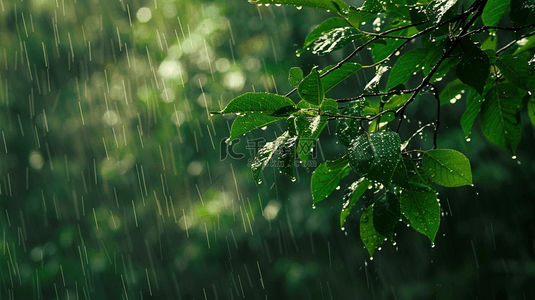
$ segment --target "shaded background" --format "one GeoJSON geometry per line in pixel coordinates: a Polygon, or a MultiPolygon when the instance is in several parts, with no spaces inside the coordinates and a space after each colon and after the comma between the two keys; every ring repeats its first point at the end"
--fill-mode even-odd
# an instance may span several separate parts
{"type": "MultiPolygon", "coordinates": [[[[209,116],[210,110],[219,110],[234,97],[253,90],[284,94],[291,89],[286,77],[290,66],[301,66],[306,74],[315,64],[321,67],[338,62],[350,48],[321,58],[305,53],[299,59],[294,55],[309,31],[329,16],[326,12],[290,7],[258,7],[243,1],[154,0],[150,1],[44,0],[26,1],[0,0],[0,235],[0,299],[432,299],[473,298],[490,299],[533,299],[535,294],[532,282],[535,277],[534,176],[534,130],[524,114],[524,134],[515,160],[509,152],[490,144],[482,135],[477,124],[468,143],[458,124],[465,105],[463,100],[443,107],[438,147],[461,150],[472,162],[475,187],[437,188],[444,214],[434,248],[425,237],[399,224],[395,245],[387,241],[371,261],[358,235],[359,210],[355,209],[344,231],[340,230],[341,190],[313,208],[309,189],[310,171],[301,167],[294,183],[269,166],[264,172],[264,183],[256,186],[247,165],[254,156],[254,141],[271,140],[283,131],[283,123],[247,134],[230,147],[225,144],[233,116],[209,116]]],[[[407,139],[419,127],[418,122],[433,122],[436,102],[423,96],[407,110],[409,121],[402,126],[401,137],[407,139]]],[[[339,157],[344,149],[334,141],[334,122],[326,128],[312,164],[339,157]]],[[[360,72],[327,96],[334,98],[356,96],[373,73],[360,72]]],[[[412,147],[430,148],[432,132],[426,132],[412,147]]],[[[353,61],[370,64],[371,58],[366,52],[353,61]]],[[[343,182],[342,190],[357,177],[353,174],[343,182]]]]}

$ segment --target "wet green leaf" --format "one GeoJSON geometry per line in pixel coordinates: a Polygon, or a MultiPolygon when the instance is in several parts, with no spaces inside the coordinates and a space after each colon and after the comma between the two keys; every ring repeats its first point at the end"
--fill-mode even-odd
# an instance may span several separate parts
{"type": "Polygon", "coordinates": [[[278,167],[280,172],[289,176],[292,181],[295,181],[294,170],[295,155],[296,153],[298,137],[289,135],[291,136],[283,141],[278,150],[279,154],[278,167]]]}
{"type": "MultiPolygon", "coordinates": [[[[360,121],[355,119],[338,119],[337,122],[336,136],[339,142],[343,144],[344,146],[349,147],[351,141],[363,132],[360,127],[360,121]]],[[[356,117],[362,117],[362,111],[364,107],[365,99],[360,99],[355,101],[349,102],[342,112],[343,115],[351,116],[356,117]]]]}
{"type": "Polygon", "coordinates": [[[517,88],[510,83],[499,83],[488,92],[482,105],[482,110],[481,114],[482,120],[482,131],[489,141],[497,145],[511,150],[515,156],[517,146],[521,139],[522,127],[520,119],[520,111],[522,104],[522,100],[518,92],[517,88]]]}
{"type": "Polygon", "coordinates": [[[345,156],[333,161],[327,161],[318,166],[312,175],[311,184],[312,197],[314,204],[318,203],[324,199],[329,195],[338,187],[340,180],[349,174],[350,168],[347,157],[345,156]]]}
{"type": "Polygon", "coordinates": [[[440,23],[441,22],[443,17],[448,11],[450,9],[456,4],[458,0],[435,0],[428,4],[426,8],[426,14],[429,20],[436,24],[440,23]]]}
{"type": "Polygon", "coordinates": [[[331,18],[326,20],[319,25],[310,32],[307,36],[303,45],[302,49],[298,50],[297,53],[299,55],[304,52],[320,37],[334,29],[339,28],[344,28],[349,26],[348,22],[341,18],[331,18]]]}
{"type": "Polygon", "coordinates": [[[483,9],[482,18],[484,25],[489,26],[496,26],[499,22],[503,15],[506,11],[510,4],[511,0],[489,0],[483,9]]]}
{"type": "Polygon", "coordinates": [[[353,41],[358,39],[362,36],[361,31],[357,29],[352,27],[345,27],[341,28],[335,28],[323,33],[314,43],[312,50],[312,54],[324,55],[340,49],[353,41]]]}
{"type": "Polygon", "coordinates": [[[259,150],[256,156],[251,164],[251,168],[253,175],[254,181],[258,184],[262,184],[261,177],[261,173],[268,164],[271,159],[277,152],[280,146],[284,144],[290,137],[290,136],[287,130],[274,141],[266,143],[263,148],[259,150]]]}
{"type": "Polygon", "coordinates": [[[232,140],[252,130],[263,127],[269,124],[282,119],[282,117],[268,116],[272,113],[284,107],[295,105],[291,99],[279,95],[266,93],[247,93],[232,100],[221,112],[222,114],[231,113],[236,113],[238,116],[233,123],[231,131],[230,140],[232,140]]]}
{"type": "Polygon", "coordinates": [[[433,244],[440,222],[440,206],[437,200],[436,193],[433,189],[425,185],[412,182],[400,192],[400,198],[401,212],[409,222],[410,226],[419,232],[427,236],[433,244]]]}
{"type": "Polygon", "coordinates": [[[522,57],[516,57],[512,55],[503,55],[496,58],[496,64],[500,70],[501,74],[511,83],[520,88],[527,90],[528,88],[528,81],[531,77],[530,71],[530,67],[526,59],[522,57]]]}
{"type": "Polygon", "coordinates": [[[270,116],[277,117],[287,117],[291,115],[293,113],[299,111],[299,110],[300,109],[293,105],[288,105],[290,106],[286,106],[279,109],[270,114],[270,116]]]}
{"type": "Polygon", "coordinates": [[[372,185],[372,181],[363,178],[354,182],[348,187],[344,193],[343,200],[343,205],[342,210],[340,216],[340,226],[343,227],[345,223],[347,218],[351,212],[354,206],[362,196],[368,189],[372,185]]]}
{"type": "Polygon", "coordinates": [[[476,89],[481,94],[483,94],[485,83],[490,73],[490,62],[486,53],[477,46],[468,42],[462,44],[463,54],[461,61],[456,68],[456,73],[459,79],[464,83],[476,89]]]}
{"type": "Polygon", "coordinates": [[[396,166],[401,158],[401,153],[400,146],[401,142],[398,134],[390,131],[376,131],[374,132],[362,134],[352,141],[348,150],[350,164],[354,171],[361,176],[372,180],[376,180],[388,186],[396,166]]]}
{"type": "MultiPolygon", "coordinates": [[[[362,69],[362,65],[355,63],[345,63],[338,68],[323,77],[321,77],[321,81],[324,89],[324,93],[326,93],[339,84],[348,78],[356,72],[361,69],[362,69]]],[[[336,66],[332,65],[327,67],[320,71],[320,75],[336,66]]]]}
{"type": "Polygon", "coordinates": [[[533,96],[531,96],[527,104],[528,108],[528,115],[533,126],[535,126],[535,97],[533,96]]]}
{"type": "Polygon", "coordinates": [[[510,0],[510,5],[511,9],[509,14],[511,19],[513,23],[516,27],[523,26],[532,23],[535,18],[535,0],[510,0]]]}
{"type": "Polygon", "coordinates": [[[382,235],[386,237],[390,240],[393,240],[394,229],[400,217],[400,204],[398,196],[394,193],[386,192],[379,197],[375,202],[373,208],[373,222],[375,230],[382,235]]]}
{"type": "Polygon", "coordinates": [[[405,188],[409,187],[410,182],[416,182],[424,184],[427,184],[428,179],[425,173],[418,169],[415,163],[408,157],[403,157],[397,165],[392,178],[392,182],[397,186],[405,188]]]}
{"type": "Polygon", "coordinates": [[[298,92],[302,99],[314,105],[320,106],[322,102],[324,97],[324,92],[317,68],[313,68],[310,73],[310,74],[306,76],[298,86],[298,92]]]}
{"type": "Polygon", "coordinates": [[[373,214],[373,205],[370,205],[365,211],[362,215],[360,221],[360,235],[361,239],[369,253],[370,257],[373,257],[374,252],[381,246],[385,239],[386,238],[376,231],[374,227],[373,214]]]}
{"type": "Polygon", "coordinates": [[[463,92],[465,92],[472,89],[470,87],[462,82],[458,79],[454,79],[456,80],[451,81],[442,91],[439,96],[440,101],[442,106],[444,104],[455,103],[461,99],[463,92]]]}
{"type": "Polygon", "coordinates": [[[472,174],[469,159],[463,154],[455,150],[445,149],[434,149],[424,153],[423,158],[422,165],[432,181],[440,185],[448,187],[457,187],[467,185],[472,185],[472,174]]]}
{"type": "Polygon", "coordinates": [[[296,86],[297,87],[303,79],[303,71],[298,67],[292,67],[289,72],[289,81],[292,86],[296,86]]]}
{"type": "Polygon", "coordinates": [[[481,110],[481,108],[483,101],[482,97],[474,90],[470,90],[467,99],[467,107],[461,118],[461,126],[465,135],[465,137],[469,137],[474,123],[481,110]]]}
{"type": "Polygon", "coordinates": [[[424,64],[429,53],[429,50],[426,48],[417,48],[407,52],[398,59],[394,65],[389,75],[387,86],[387,91],[394,87],[400,84],[404,84],[416,73],[421,71],[424,64]]]}

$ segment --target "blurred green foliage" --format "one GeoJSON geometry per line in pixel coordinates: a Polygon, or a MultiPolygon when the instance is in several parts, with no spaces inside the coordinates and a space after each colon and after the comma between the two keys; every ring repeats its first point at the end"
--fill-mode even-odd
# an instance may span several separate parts
{"type": "MultiPolygon", "coordinates": [[[[328,200],[314,211],[309,190],[310,173],[300,168],[295,183],[265,171],[264,185],[256,187],[246,162],[254,156],[253,140],[278,135],[283,131],[275,126],[243,138],[231,148],[245,158],[220,157],[229,133],[229,118],[210,118],[208,111],[221,109],[229,100],[246,91],[284,92],[291,88],[286,77],[291,66],[299,64],[306,73],[315,65],[327,66],[338,61],[343,53],[317,58],[304,52],[298,62],[295,54],[309,32],[329,14],[306,9],[252,6],[243,1],[48,1],[0,1],[0,222],[2,238],[0,245],[0,298],[11,299],[263,299],[345,299],[349,298],[414,299],[465,297],[520,299],[534,297],[533,287],[528,285],[535,272],[534,252],[533,199],[533,129],[525,129],[525,139],[514,160],[504,151],[490,147],[477,131],[468,144],[458,124],[464,107],[447,105],[440,147],[462,150],[473,163],[475,188],[439,190],[441,200],[446,201],[440,236],[436,238],[437,248],[430,248],[424,238],[401,229],[395,246],[386,244],[373,262],[367,261],[367,253],[358,239],[357,221],[349,217],[345,233],[337,227],[341,202],[328,200]]],[[[351,78],[338,95],[355,94],[373,74],[364,72],[360,77],[351,78]]],[[[321,149],[313,160],[320,162],[340,150],[335,146],[321,149]]],[[[423,100],[407,115],[425,115],[426,106],[423,100]]],[[[333,139],[334,128],[327,128],[325,139],[333,139]]]]}

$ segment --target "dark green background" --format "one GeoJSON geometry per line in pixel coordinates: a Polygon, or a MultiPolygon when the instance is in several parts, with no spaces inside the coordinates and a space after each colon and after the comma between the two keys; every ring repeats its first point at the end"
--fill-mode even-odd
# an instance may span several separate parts
{"type": "MultiPolygon", "coordinates": [[[[307,73],[315,64],[324,67],[340,60],[349,48],[321,58],[307,53],[296,59],[295,53],[310,30],[330,15],[325,12],[289,7],[258,7],[243,1],[135,1],[57,0],[26,1],[2,0],[0,8],[0,232],[0,299],[453,299],[530,299],[535,297],[532,281],[535,277],[534,174],[534,129],[523,114],[524,130],[516,161],[508,151],[493,146],[482,135],[477,121],[470,143],[466,141],[458,122],[465,107],[464,99],[443,107],[438,145],[463,152],[471,160],[475,187],[437,188],[444,216],[433,248],[426,237],[399,224],[395,246],[387,241],[371,262],[358,235],[359,209],[354,209],[344,232],[338,227],[342,192],[336,192],[313,209],[309,186],[311,172],[299,167],[295,184],[268,166],[263,184],[256,186],[246,163],[255,155],[246,142],[260,138],[271,140],[286,126],[280,123],[244,136],[232,149],[245,157],[220,159],[233,116],[208,116],[209,110],[219,110],[234,97],[253,90],[284,94],[291,88],[286,77],[291,66],[299,66],[307,73]],[[181,64],[182,76],[162,77],[168,61],[181,64]],[[144,24],[135,15],[142,6],[151,8],[152,18],[144,24]]],[[[435,101],[423,96],[407,109],[409,122],[405,122],[399,135],[407,140],[418,127],[434,120],[435,101]]],[[[314,163],[339,157],[344,149],[334,139],[334,122],[324,131],[314,163]]],[[[361,72],[327,95],[334,98],[356,96],[374,72],[361,72]]],[[[422,140],[410,145],[426,149],[432,146],[432,131],[425,131],[422,140]]],[[[364,53],[354,61],[369,64],[371,57],[364,53]]],[[[341,188],[358,178],[352,173],[341,188]]]]}

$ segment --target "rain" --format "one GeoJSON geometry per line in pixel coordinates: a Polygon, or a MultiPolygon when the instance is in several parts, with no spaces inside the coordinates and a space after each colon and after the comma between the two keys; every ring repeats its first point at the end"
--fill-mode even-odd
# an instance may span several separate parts
{"type": "MultiPolygon", "coordinates": [[[[363,180],[353,172],[328,198],[313,206],[310,187],[311,172],[323,162],[341,157],[345,147],[336,141],[336,122],[329,122],[306,162],[295,163],[292,178],[278,172],[278,168],[264,159],[261,179],[255,180],[250,167],[261,148],[286,132],[286,124],[279,122],[228,141],[233,120],[241,116],[215,114],[233,99],[247,92],[265,92],[283,95],[293,89],[287,79],[290,68],[297,65],[306,72],[338,63],[352,48],[318,57],[309,51],[296,56],[309,32],[332,14],[307,8],[281,5],[253,5],[244,0],[212,1],[170,0],[111,1],[84,0],[0,0],[0,299],[207,299],[420,299],[485,298],[534,299],[535,291],[528,283],[535,277],[535,228],[533,224],[535,163],[533,153],[534,129],[525,129],[522,143],[514,157],[487,142],[477,129],[467,138],[458,124],[465,106],[457,104],[443,107],[438,146],[459,149],[471,159],[475,186],[453,189],[437,188],[443,214],[435,242],[399,224],[393,241],[386,241],[371,259],[359,236],[359,217],[373,196],[366,186],[359,188],[351,183],[363,180]],[[357,203],[351,203],[344,192],[348,186],[365,196],[357,203]],[[341,209],[354,206],[353,214],[340,221],[341,209]]],[[[330,93],[331,98],[354,97],[379,84],[388,67],[360,71],[330,93]]],[[[428,124],[435,121],[435,100],[427,94],[406,110],[406,119],[428,124]]],[[[433,147],[432,129],[424,129],[422,138],[410,142],[418,147],[433,147]]],[[[405,122],[408,131],[400,134],[403,142],[419,129],[417,122],[405,122]]],[[[360,55],[352,61],[370,66],[370,55],[360,55]]],[[[368,26],[378,30],[385,23],[379,18],[368,26]]],[[[445,101],[460,102],[465,90],[445,101]]],[[[526,115],[524,128],[531,126],[526,115]]],[[[357,6],[363,1],[346,1],[357,6]]]]}

